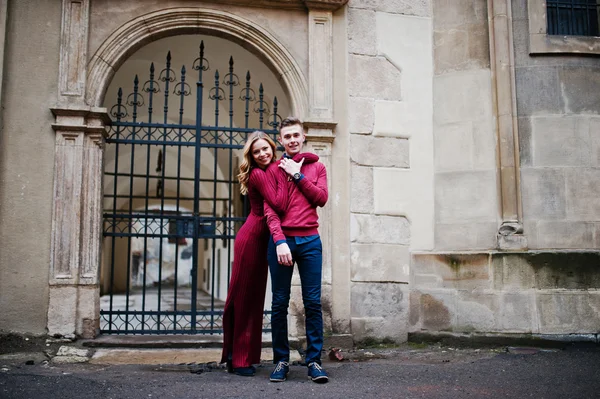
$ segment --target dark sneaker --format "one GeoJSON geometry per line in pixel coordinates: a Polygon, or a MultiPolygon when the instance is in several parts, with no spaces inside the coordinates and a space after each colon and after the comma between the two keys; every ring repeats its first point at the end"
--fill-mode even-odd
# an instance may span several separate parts
{"type": "Polygon", "coordinates": [[[270,381],[273,382],[281,382],[285,381],[289,372],[289,363],[284,361],[279,361],[270,376],[270,381]]]}
{"type": "Polygon", "coordinates": [[[316,362],[312,362],[308,364],[308,378],[317,383],[327,383],[328,381],[328,376],[324,369],[321,366],[321,365],[316,362]]]}
{"type": "Polygon", "coordinates": [[[255,367],[251,366],[249,367],[233,368],[233,373],[242,376],[254,376],[256,371],[255,367]]]}

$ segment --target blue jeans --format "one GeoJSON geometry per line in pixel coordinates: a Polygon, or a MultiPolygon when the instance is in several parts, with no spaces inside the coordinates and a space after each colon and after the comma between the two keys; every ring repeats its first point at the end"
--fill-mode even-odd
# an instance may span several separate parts
{"type": "MultiPolygon", "coordinates": [[[[305,359],[307,364],[311,362],[321,363],[320,357],[323,346],[323,324],[321,300],[322,262],[322,246],[320,238],[301,244],[296,244],[294,237],[288,237],[287,243],[291,251],[293,260],[298,266],[301,283],[302,295],[305,312],[305,322],[307,345],[306,355],[305,359]]],[[[271,275],[272,291],[272,315],[271,320],[274,363],[281,361],[289,361],[289,347],[287,321],[293,267],[280,265],[277,260],[276,247],[271,238],[268,248],[268,262],[271,275]]]]}

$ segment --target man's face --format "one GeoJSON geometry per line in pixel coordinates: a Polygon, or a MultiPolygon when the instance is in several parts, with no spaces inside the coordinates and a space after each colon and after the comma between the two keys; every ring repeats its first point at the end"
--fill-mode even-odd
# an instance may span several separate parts
{"type": "Polygon", "coordinates": [[[292,126],[287,126],[280,129],[280,134],[278,140],[283,146],[285,151],[288,155],[292,157],[296,154],[301,153],[305,139],[305,135],[303,129],[300,125],[290,125],[292,126]]]}

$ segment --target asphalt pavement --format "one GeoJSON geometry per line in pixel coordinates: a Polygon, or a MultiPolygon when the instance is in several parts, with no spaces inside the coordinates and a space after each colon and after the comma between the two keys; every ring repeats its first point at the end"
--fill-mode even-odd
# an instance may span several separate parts
{"type": "Polygon", "coordinates": [[[222,366],[212,363],[142,365],[55,364],[47,361],[29,360],[28,366],[26,358],[0,359],[0,399],[66,398],[89,399],[208,398],[313,398],[549,398],[600,398],[600,348],[596,345],[568,345],[564,349],[512,348],[455,348],[439,346],[393,348],[342,353],[343,361],[325,356],[324,367],[330,374],[329,384],[317,384],[307,380],[306,367],[297,363],[292,366],[288,380],[279,384],[267,381],[272,365],[265,363],[260,365],[254,377],[244,377],[228,374],[222,366]]]}

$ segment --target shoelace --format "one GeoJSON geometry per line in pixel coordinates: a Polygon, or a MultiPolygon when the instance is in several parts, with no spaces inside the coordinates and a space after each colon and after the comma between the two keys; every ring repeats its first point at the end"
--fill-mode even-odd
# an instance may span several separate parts
{"type": "Polygon", "coordinates": [[[283,368],[288,366],[289,364],[286,362],[278,362],[278,363],[276,367],[275,372],[279,372],[279,371],[283,370],[283,368]]]}
{"type": "Polygon", "coordinates": [[[321,371],[323,370],[321,366],[317,363],[315,362],[313,362],[309,364],[309,367],[314,367],[318,370],[321,371]]]}

